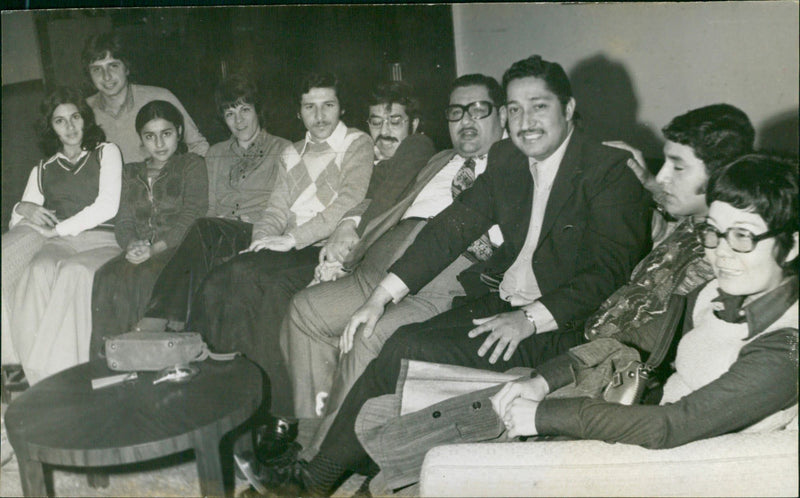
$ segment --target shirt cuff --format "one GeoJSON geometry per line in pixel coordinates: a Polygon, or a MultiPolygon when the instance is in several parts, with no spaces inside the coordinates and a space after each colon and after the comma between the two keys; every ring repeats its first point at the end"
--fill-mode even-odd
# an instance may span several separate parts
{"type": "Polygon", "coordinates": [[[392,302],[397,303],[403,299],[409,292],[409,289],[403,281],[398,276],[393,273],[388,273],[388,275],[378,284],[392,296],[392,302]]]}
{"type": "Polygon", "coordinates": [[[521,307],[526,310],[533,316],[536,327],[536,333],[550,332],[558,329],[558,326],[553,316],[541,301],[536,301],[528,305],[521,307]]]}

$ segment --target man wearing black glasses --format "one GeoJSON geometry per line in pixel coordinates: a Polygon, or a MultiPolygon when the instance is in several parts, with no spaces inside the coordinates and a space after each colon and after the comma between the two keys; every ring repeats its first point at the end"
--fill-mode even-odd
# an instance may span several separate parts
{"type": "MultiPolygon", "coordinates": [[[[505,243],[459,278],[468,294],[467,302],[426,321],[402,327],[388,339],[377,358],[371,362],[349,392],[318,453],[310,463],[297,462],[291,471],[275,467],[265,474],[273,483],[291,475],[290,483],[317,493],[329,493],[329,487],[344,471],[357,469],[369,459],[355,436],[354,423],[359,410],[367,399],[394,392],[403,358],[503,371],[514,366],[533,366],[583,341],[581,324],[615,289],[624,284],[635,264],[649,250],[649,196],[625,163],[630,155],[592,141],[576,126],[575,103],[568,78],[561,66],[534,56],[513,64],[503,77],[510,139],[498,143],[490,150],[486,172],[427,224],[349,322],[339,343],[347,350],[356,332],[370,338],[387,305],[401,303],[408,294],[415,294],[493,226],[498,225],[505,243]]],[[[453,118],[464,109],[450,108],[453,118]]]]}
{"type": "MultiPolygon", "coordinates": [[[[386,270],[412,241],[425,223],[452,202],[453,196],[468,186],[471,177],[479,176],[486,168],[486,155],[491,145],[502,137],[505,120],[502,91],[497,81],[484,75],[473,74],[460,77],[451,86],[450,101],[444,116],[448,121],[453,148],[434,155],[417,175],[406,173],[408,160],[427,138],[415,132],[419,121],[417,103],[406,98],[376,99],[370,101],[368,125],[375,144],[376,158],[387,158],[376,165],[366,197],[369,201],[362,215],[346,215],[322,251],[323,260],[315,273],[317,283],[298,293],[293,298],[281,331],[281,343],[292,381],[296,418],[313,418],[323,415],[326,398],[335,407],[370,360],[375,357],[389,334],[403,324],[424,320],[450,308],[453,297],[465,293],[455,278],[460,272],[491,252],[493,243],[486,234],[471,251],[458,258],[421,291],[387,312],[370,338],[360,339],[340,353],[339,337],[352,314],[386,274],[386,270]],[[408,185],[399,195],[373,195],[382,174],[387,184],[400,174],[408,185]],[[382,163],[393,164],[382,173],[379,167],[382,163]]],[[[277,430],[257,448],[261,461],[280,453],[295,430],[285,430],[287,437],[277,430]]],[[[375,93],[382,94],[393,87],[396,94],[404,93],[402,85],[393,84],[375,93]]],[[[243,468],[242,455],[237,455],[237,463],[243,468]]],[[[324,437],[326,424],[318,433],[324,437]]]]}
{"type": "MultiPolygon", "coordinates": [[[[651,352],[658,347],[670,296],[690,293],[714,277],[711,267],[703,257],[703,247],[715,248],[723,235],[704,222],[709,211],[705,192],[710,177],[732,161],[752,151],[755,131],[745,113],[730,104],[716,104],[692,110],[673,119],[662,131],[665,139],[663,164],[657,176],[648,172],[640,151],[623,142],[610,142],[606,144],[633,152],[634,159],[628,159],[628,165],[653,194],[660,210],[653,216],[669,218],[660,242],[635,268],[628,283],[615,291],[586,322],[583,334],[590,342],[571,348],[568,353],[536,365],[538,375],[507,384],[502,393],[490,399],[501,386],[453,398],[404,417],[391,408],[400,405],[397,395],[372,399],[361,411],[360,416],[371,421],[370,431],[358,431],[360,442],[371,455],[380,455],[375,461],[384,471],[384,481],[388,487],[400,487],[416,481],[423,457],[430,448],[443,444],[494,439],[505,429],[512,429],[514,417],[497,426],[494,410],[475,411],[470,407],[491,405],[503,413],[515,399],[539,401],[543,396],[560,388],[559,397],[586,397],[598,394],[598,390],[608,385],[615,366],[624,365],[632,359],[630,345],[640,352],[651,352]],[[563,375],[567,364],[574,375],[563,375]],[[429,415],[437,411],[443,415],[435,419],[429,415]],[[451,429],[458,426],[458,435],[451,429]],[[602,338],[617,339],[595,341],[602,338]]],[[[742,228],[729,228],[724,235],[732,251],[748,253],[758,241],[775,235],[775,230],[756,235],[742,228]]]]}

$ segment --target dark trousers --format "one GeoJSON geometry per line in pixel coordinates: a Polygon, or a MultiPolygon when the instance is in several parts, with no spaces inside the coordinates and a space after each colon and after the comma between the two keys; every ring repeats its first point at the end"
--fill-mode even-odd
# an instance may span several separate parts
{"type": "Polygon", "coordinates": [[[200,218],[190,227],[183,240],[166,266],[161,272],[155,284],[144,316],[162,318],[183,322],[187,320],[194,296],[205,278],[213,268],[229,260],[248,247],[251,241],[252,224],[240,221],[220,218],[200,218]]]}
{"type": "Polygon", "coordinates": [[[294,411],[291,384],[279,343],[279,335],[282,321],[292,296],[312,280],[320,251],[320,247],[307,247],[303,249],[283,252],[265,250],[258,252],[241,254],[211,270],[196,295],[187,328],[200,332],[212,349],[217,352],[239,351],[260,366],[269,377],[271,386],[272,414],[279,416],[291,415],[294,411]]]}
{"type": "Polygon", "coordinates": [[[95,273],[92,291],[92,330],[90,346],[90,355],[94,357],[102,354],[105,346],[104,338],[116,336],[129,331],[142,317],[150,298],[154,283],[162,270],[170,259],[173,251],[167,250],[139,264],[133,264],[127,261],[124,252],[108,262],[95,273]]]}
{"type": "Polygon", "coordinates": [[[477,353],[487,334],[471,339],[466,335],[474,326],[471,319],[490,316],[512,310],[511,305],[500,299],[497,293],[491,293],[441,314],[427,321],[401,327],[387,340],[377,358],[371,362],[349,392],[336,418],[320,448],[320,454],[349,469],[355,469],[365,464],[368,456],[359,442],[354,431],[355,419],[362,406],[368,399],[395,392],[402,359],[407,359],[464,366],[495,371],[504,371],[513,367],[535,367],[546,360],[562,353],[583,341],[582,330],[536,334],[522,341],[510,359],[506,362],[501,358],[494,365],[488,362],[492,349],[482,358],[477,353]]]}

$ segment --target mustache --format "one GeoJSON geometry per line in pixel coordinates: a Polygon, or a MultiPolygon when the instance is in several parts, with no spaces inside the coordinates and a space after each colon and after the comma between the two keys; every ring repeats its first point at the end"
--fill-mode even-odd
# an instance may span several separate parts
{"type": "Polygon", "coordinates": [[[395,137],[390,136],[386,135],[380,135],[376,137],[375,141],[381,140],[393,142],[399,142],[399,140],[395,137]]]}

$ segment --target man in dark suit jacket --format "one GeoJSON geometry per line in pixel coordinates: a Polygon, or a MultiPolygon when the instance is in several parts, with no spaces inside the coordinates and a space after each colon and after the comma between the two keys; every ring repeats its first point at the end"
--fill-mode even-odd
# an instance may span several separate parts
{"type": "Polygon", "coordinates": [[[352,388],[316,457],[310,462],[298,461],[286,466],[269,468],[264,474],[280,492],[304,490],[323,494],[346,470],[359,469],[371,461],[354,434],[355,418],[366,399],[393,392],[403,358],[501,371],[517,366],[532,367],[582,341],[581,322],[615,289],[625,283],[633,267],[649,248],[649,196],[626,164],[629,154],[597,144],[575,127],[575,104],[568,79],[561,66],[534,56],[514,64],[503,76],[510,139],[499,143],[490,150],[487,171],[447,209],[431,220],[350,322],[344,335],[350,336],[363,324],[366,336],[387,304],[419,289],[492,224],[499,224],[505,243],[481,268],[479,285],[472,286],[475,299],[427,321],[402,327],[391,337],[352,388]],[[486,333],[485,340],[473,340],[486,333]]]}

